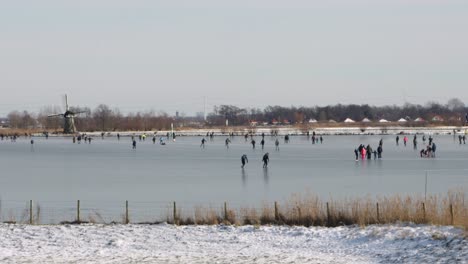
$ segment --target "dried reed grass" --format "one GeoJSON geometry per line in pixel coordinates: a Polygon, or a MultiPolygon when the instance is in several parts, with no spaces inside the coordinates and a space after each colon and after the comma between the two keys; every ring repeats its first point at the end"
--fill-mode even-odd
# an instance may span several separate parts
{"type": "MultiPolygon", "coordinates": [[[[431,195],[426,198],[419,196],[404,196],[398,195],[378,197],[374,198],[370,197],[335,200],[331,198],[327,203],[315,195],[308,194],[304,196],[294,195],[275,209],[274,204],[265,204],[260,208],[250,208],[228,209],[226,214],[223,208],[204,208],[200,206],[196,207],[192,216],[186,217],[178,217],[178,224],[183,225],[191,224],[202,225],[228,224],[241,225],[267,225],[271,224],[278,225],[321,226],[332,227],[346,225],[358,225],[362,226],[374,224],[391,224],[399,222],[408,222],[417,224],[448,225],[460,226],[468,230],[468,206],[464,190],[449,191],[446,195],[431,195]]],[[[173,223],[175,221],[167,221],[173,223]]]]}

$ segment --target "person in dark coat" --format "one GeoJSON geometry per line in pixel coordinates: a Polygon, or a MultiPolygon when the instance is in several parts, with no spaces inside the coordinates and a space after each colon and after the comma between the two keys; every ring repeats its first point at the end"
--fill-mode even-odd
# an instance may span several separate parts
{"type": "Polygon", "coordinates": [[[269,153],[265,153],[262,159],[263,163],[263,168],[266,168],[268,166],[269,160],[269,153]]]}
{"type": "Polygon", "coordinates": [[[242,165],[241,168],[244,168],[245,164],[248,163],[248,159],[246,154],[243,154],[241,157],[241,161],[242,165]]]}

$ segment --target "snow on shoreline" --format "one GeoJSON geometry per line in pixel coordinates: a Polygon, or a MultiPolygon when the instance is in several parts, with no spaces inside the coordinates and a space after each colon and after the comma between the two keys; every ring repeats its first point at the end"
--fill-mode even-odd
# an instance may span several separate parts
{"type": "Polygon", "coordinates": [[[235,227],[231,226],[174,226],[165,224],[155,225],[61,225],[41,226],[0,224],[0,263],[435,263],[468,263],[468,242],[462,230],[458,228],[422,225],[376,225],[363,228],[357,226],[329,228],[322,227],[250,226],[235,227]]]}
{"type": "MultiPolygon", "coordinates": [[[[311,134],[314,132],[320,135],[385,135],[408,134],[444,135],[457,134],[468,134],[468,126],[450,126],[428,127],[405,127],[399,126],[377,127],[368,127],[364,126],[362,127],[312,127],[307,129],[296,127],[236,127],[196,129],[180,129],[174,130],[177,136],[206,136],[207,133],[212,133],[216,136],[226,135],[232,132],[238,135],[243,135],[246,133],[253,133],[257,135],[265,134],[266,135],[270,135],[274,130],[279,135],[305,135],[308,130],[311,134]]],[[[162,131],[131,131],[105,132],[105,136],[115,136],[119,134],[122,136],[128,136],[145,134],[149,136],[154,134],[158,136],[164,136],[172,132],[169,130],[164,130],[162,131]]],[[[94,137],[101,136],[101,131],[95,132],[80,132],[94,137]]],[[[49,135],[52,136],[65,136],[62,134],[49,135]]],[[[44,136],[40,134],[35,134],[35,136],[44,136]]]]}

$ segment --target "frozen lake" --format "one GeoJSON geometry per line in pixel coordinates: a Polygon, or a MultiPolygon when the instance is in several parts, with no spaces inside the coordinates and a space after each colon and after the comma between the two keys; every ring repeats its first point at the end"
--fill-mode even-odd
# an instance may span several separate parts
{"type": "MultiPolygon", "coordinates": [[[[453,136],[435,136],[434,141],[437,145],[437,158],[419,158],[419,150],[424,146],[420,135],[418,150],[413,150],[411,134],[407,146],[396,146],[393,136],[324,136],[323,144],[313,144],[304,136],[293,136],[287,145],[280,137],[280,151],[275,151],[274,137],[265,136],[266,145],[263,151],[260,146],[261,136],[255,137],[257,144],[255,149],[240,136],[234,137],[228,150],[224,143],[226,137],[219,136],[207,141],[205,149],[200,148],[201,137],[177,137],[176,142],[168,142],[165,146],[154,144],[149,137],[144,141],[137,140],[137,150],[132,150],[130,137],[123,137],[119,140],[115,137],[95,137],[91,144],[73,144],[71,138],[56,137],[42,138],[36,137],[33,149],[29,139],[23,138],[14,143],[9,140],[0,141],[0,197],[3,209],[1,213],[5,220],[8,207],[22,208],[31,198],[41,204],[43,213],[58,215],[52,220],[62,217],[61,209],[73,215],[74,200],[81,199],[84,207],[88,204],[96,208],[110,208],[109,213],[121,209],[125,200],[129,200],[133,207],[144,207],[148,204],[159,204],[153,211],[158,211],[172,201],[188,206],[213,204],[217,206],[226,201],[233,206],[259,206],[262,202],[283,201],[289,199],[292,194],[314,193],[323,198],[360,197],[367,195],[408,194],[424,195],[426,171],[428,176],[427,192],[446,194],[448,190],[463,188],[466,192],[468,185],[468,145],[460,145],[453,136]],[[383,137],[383,159],[355,162],[353,150],[360,144],[370,144],[375,149],[383,137]],[[265,151],[270,153],[270,166],[263,170],[261,159],[265,151]],[[242,170],[240,159],[243,153],[248,155],[249,163],[242,170]]],[[[142,210],[142,214],[151,214],[151,210],[142,210]]]]}

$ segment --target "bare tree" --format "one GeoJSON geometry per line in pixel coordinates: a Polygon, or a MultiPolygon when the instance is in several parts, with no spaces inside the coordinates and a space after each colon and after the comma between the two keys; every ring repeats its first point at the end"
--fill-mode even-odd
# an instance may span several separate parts
{"type": "Polygon", "coordinates": [[[99,104],[96,108],[93,113],[93,119],[95,120],[97,127],[103,131],[111,130],[112,126],[112,122],[113,114],[112,110],[108,106],[104,104],[99,104]]]}
{"type": "Polygon", "coordinates": [[[447,108],[451,111],[463,111],[465,107],[465,105],[460,99],[456,98],[452,98],[448,100],[447,104],[447,108]]]}

